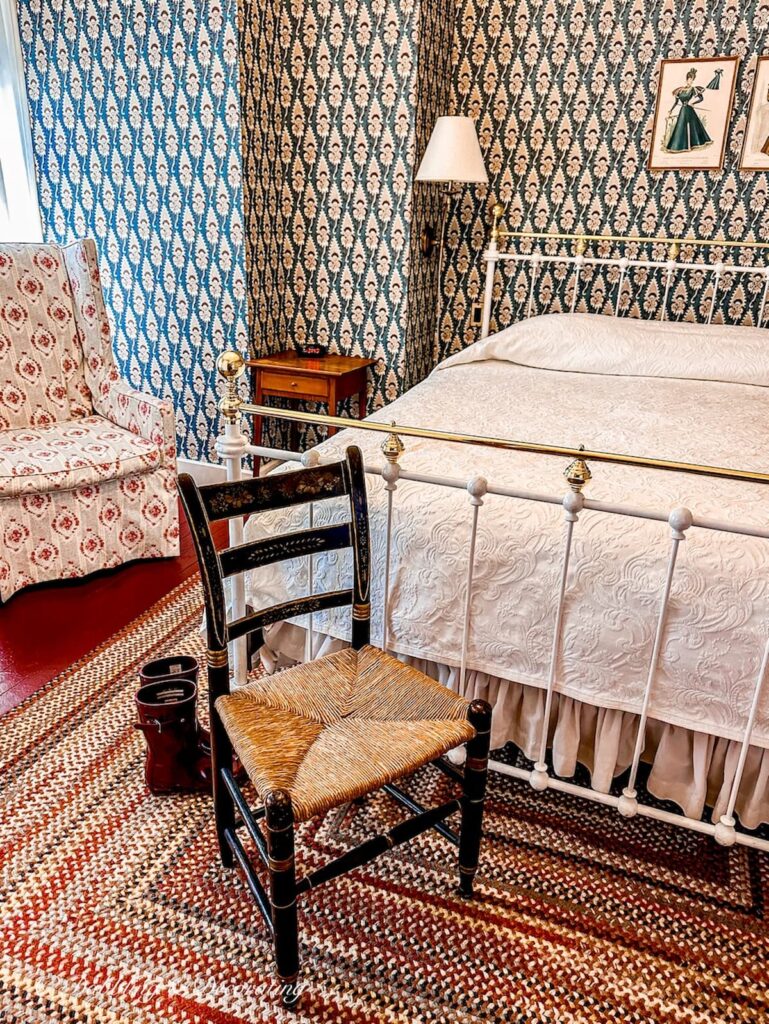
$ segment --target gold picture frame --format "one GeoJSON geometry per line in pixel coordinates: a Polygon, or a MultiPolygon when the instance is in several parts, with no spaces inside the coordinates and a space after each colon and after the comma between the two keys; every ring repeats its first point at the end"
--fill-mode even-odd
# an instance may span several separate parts
{"type": "Polygon", "coordinates": [[[739,166],[739,171],[769,171],[769,55],[760,55],[757,60],[749,109],[739,166]]]}
{"type": "Polygon", "coordinates": [[[649,171],[685,170],[718,171],[723,168],[730,122],[734,100],[740,56],[726,56],[681,58],[665,58],[660,63],[660,67],[648,165],[649,171]]]}

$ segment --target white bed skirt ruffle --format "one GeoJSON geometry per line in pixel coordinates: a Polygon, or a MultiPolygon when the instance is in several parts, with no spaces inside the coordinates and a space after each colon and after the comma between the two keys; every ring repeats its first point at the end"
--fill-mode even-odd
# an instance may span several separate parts
{"type": "MultiPolygon", "coordinates": [[[[650,719],[643,758],[651,767],[647,788],[656,798],[674,801],[688,817],[700,818],[706,805],[711,808],[714,822],[725,812],[740,752],[741,743],[650,719]]],[[[607,793],[614,778],[628,768],[632,759],[639,716],[629,712],[600,708],[556,693],[553,700],[548,741],[556,774],[567,779],[573,775],[578,763],[588,768],[594,790],[607,793]]],[[[513,741],[533,761],[537,756],[546,691],[476,671],[467,671],[462,695],[467,699],[483,698],[493,706],[492,749],[513,741]]],[[[750,830],[769,820],[769,749],[750,746],[736,807],[742,825],[750,830]]],[[[267,630],[262,659],[268,673],[304,658],[307,631],[293,624],[282,623],[267,630]]],[[[398,654],[398,658],[459,693],[459,668],[398,654]]],[[[329,654],[348,645],[334,637],[316,635],[314,657],[329,654]]]]}

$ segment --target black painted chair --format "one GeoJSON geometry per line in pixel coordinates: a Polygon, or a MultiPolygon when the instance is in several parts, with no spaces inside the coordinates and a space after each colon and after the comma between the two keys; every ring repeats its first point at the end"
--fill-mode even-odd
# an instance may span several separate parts
{"type": "Polygon", "coordinates": [[[212,745],[214,810],[222,864],[239,867],[274,939],[276,965],[286,1008],[298,1002],[299,951],[296,898],[433,827],[459,848],[459,892],[470,898],[480,850],[492,710],[484,700],[468,703],[434,681],[369,644],[370,624],[369,530],[364,470],[359,448],[350,447],[343,462],[245,481],[198,487],[189,475],[179,476],[179,487],[197,550],[206,598],[208,643],[207,657],[212,745]],[[227,643],[275,622],[306,613],[352,605],[352,648],[259,679],[231,692],[227,643]],[[353,552],[352,588],[307,597],[251,613],[227,623],[223,580],[234,574],[277,561],[351,547],[353,552]],[[381,788],[411,812],[412,816],[303,877],[295,875],[294,825],[381,788]],[[212,521],[341,496],[349,497],[351,521],[251,542],[217,552],[211,534],[212,521]],[[394,783],[429,762],[462,784],[461,797],[427,811],[394,783]],[[263,803],[252,812],[231,772],[233,747],[263,803]],[[242,827],[251,839],[269,875],[269,895],[264,888],[238,834],[242,827]],[[467,742],[467,757],[463,773],[441,758],[443,753],[467,742]],[[459,836],[443,822],[461,810],[459,836]],[[259,822],[265,819],[266,837],[259,822]]]}

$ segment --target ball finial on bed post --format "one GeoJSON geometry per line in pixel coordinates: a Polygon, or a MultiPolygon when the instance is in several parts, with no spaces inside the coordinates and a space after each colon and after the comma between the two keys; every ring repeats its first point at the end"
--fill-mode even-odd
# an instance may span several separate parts
{"type": "Polygon", "coordinates": [[[722,815],[715,827],[714,832],[714,838],[718,844],[727,847],[734,845],[737,840],[737,835],[735,826],[736,822],[734,817],[730,815],[722,815]]]}
{"type": "Polygon", "coordinates": [[[245,371],[246,365],[243,356],[235,350],[226,350],[218,356],[216,367],[219,375],[225,380],[226,389],[225,394],[219,401],[218,408],[225,418],[231,422],[235,422],[238,418],[242,402],[238,393],[238,380],[245,371]]]}

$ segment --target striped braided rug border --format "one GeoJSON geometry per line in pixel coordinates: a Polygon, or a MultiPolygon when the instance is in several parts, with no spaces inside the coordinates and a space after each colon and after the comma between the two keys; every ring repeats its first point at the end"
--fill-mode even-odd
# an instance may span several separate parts
{"type": "MultiPolygon", "coordinates": [[[[208,796],[150,796],[143,787],[143,739],[132,727],[137,668],[149,657],[166,653],[200,653],[201,596],[196,581],[187,581],[147,613],[0,720],[1,817],[0,824],[0,1021],[6,1024],[67,1021],[85,1024],[233,1024],[285,1020],[372,1024],[475,1022],[543,1024],[692,1024],[769,1021],[769,932],[764,915],[769,859],[753,850],[717,848],[708,838],[648,821],[626,822],[602,807],[555,794],[536,794],[513,780],[492,776],[478,899],[468,904],[454,895],[454,852],[438,835],[426,835],[304,898],[301,922],[306,987],[298,1013],[287,1016],[277,1006],[269,948],[260,920],[238,876],[218,866],[208,796]]],[[[301,827],[299,854],[309,869],[398,819],[400,811],[379,795],[362,805],[301,827]]],[[[408,782],[411,793],[425,804],[445,799],[450,784],[428,767],[408,782]]]]}

